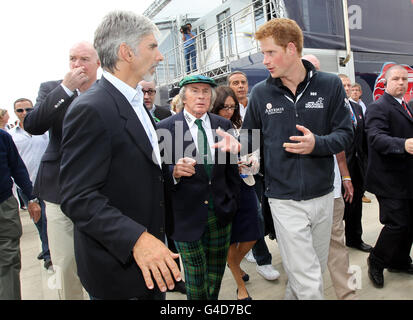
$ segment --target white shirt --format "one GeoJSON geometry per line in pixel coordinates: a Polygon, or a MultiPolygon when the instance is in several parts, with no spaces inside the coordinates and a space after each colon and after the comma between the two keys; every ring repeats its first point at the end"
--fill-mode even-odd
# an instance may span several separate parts
{"type": "MultiPolygon", "coordinates": [[[[210,148],[212,159],[214,159],[215,153],[215,149],[210,147],[214,144],[215,144],[212,131],[210,120],[207,113],[206,113],[200,118],[202,121],[202,125],[206,133],[208,141],[210,148]]],[[[192,115],[184,109],[183,111],[185,120],[186,120],[197,149],[199,153],[198,144],[198,139],[197,141],[198,133],[198,126],[194,123],[197,118],[192,115]]]]}
{"type": "MultiPolygon", "coordinates": [[[[154,118],[154,115],[155,117],[154,113],[156,109],[156,108],[155,104],[152,104],[152,108],[148,110],[154,118]]],[[[146,108],[146,105],[145,106],[146,108]]]]}
{"type": "Polygon", "coordinates": [[[106,71],[104,71],[103,76],[117,89],[124,95],[137,115],[139,120],[143,127],[152,146],[153,150],[152,158],[161,167],[161,160],[158,141],[157,135],[154,127],[148,114],[145,110],[144,102],[144,98],[142,90],[142,87],[138,85],[135,89],[131,87],[127,84],[113,75],[106,71]]]}
{"type": "Polygon", "coordinates": [[[49,141],[49,136],[47,132],[41,135],[31,135],[28,133],[18,125],[9,131],[18,150],[19,154],[27,168],[31,182],[34,183],[36,178],[40,163],[43,155],[48,145],[49,141]]]}
{"type": "Polygon", "coordinates": [[[339,198],[342,196],[342,192],[341,183],[342,185],[341,177],[338,164],[336,157],[336,155],[334,155],[334,172],[335,176],[334,181],[334,199],[339,198]]]}
{"type": "Polygon", "coordinates": [[[362,108],[363,115],[365,115],[366,110],[366,106],[364,102],[363,102],[360,98],[358,102],[354,100],[351,97],[349,100],[354,102],[360,105],[362,108]]]}
{"type": "MultiPolygon", "coordinates": [[[[69,89],[64,85],[63,84],[62,82],[61,85],[62,87],[69,97],[72,97],[74,95],[74,91],[72,91],[69,89]]],[[[79,90],[77,89],[74,90],[77,92],[78,96],[81,94],[79,90]]]]}
{"type": "Polygon", "coordinates": [[[247,107],[244,107],[240,102],[239,104],[240,108],[239,112],[240,110],[240,115],[243,122],[244,120],[244,118],[246,113],[247,107]]]}

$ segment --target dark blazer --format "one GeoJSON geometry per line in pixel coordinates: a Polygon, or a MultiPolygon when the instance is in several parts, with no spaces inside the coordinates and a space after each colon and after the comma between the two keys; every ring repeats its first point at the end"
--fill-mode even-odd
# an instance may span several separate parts
{"type": "Polygon", "coordinates": [[[62,200],[61,209],[74,222],[74,232],[75,254],[79,278],[88,293],[97,298],[106,299],[124,299],[146,295],[150,292],[146,287],[142,274],[132,255],[132,250],[139,237],[145,230],[162,241],[165,241],[164,218],[165,213],[164,178],[162,170],[152,159],[152,147],[144,129],[135,112],[123,94],[116,89],[109,81],[103,78],[73,102],[64,119],[60,179],[62,200]]]}
{"type": "MultiPolygon", "coordinates": [[[[226,225],[231,222],[237,210],[237,204],[241,179],[238,172],[237,157],[228,153],[222,153],[219,149],[215,149],[215,162],[210,180],[198,155],[186,121],[182,112],[175,115],[157,123],[158,133],[161,139],[161,147],[165,152],[164,160],[170,165],[170,173],[172,174],[173,168],[177,161],[183,157],[182,151],[190,151],[185,155],[197,159],[195,174],[190,177],[182,177],[174,187],[171,193],[173,216],[173,232],[169,235],[173,240],[187,242],[199,240],[204,232],[207,221],[210,196],[212,195],[215,213],[220,223],[226,225]],[[170,133],[169,138],[162,139],[168,134],[163,134],[160,129],[166,129],[166,133],[170,133]]],[[[208,113],[212,130],[220,127],[225,131],[233,127],[229,121],[214,114],[208,113]]],[[[214,139],[218,142],[218,136],[214,135],[214,139]]]]}
{"type": "Polygon", "coordinates": [[[353,126],[354,133],[354,137],[352,142],[349,147],[345,150],[347,163],[348,168],[351,176],[357,174],[362,188],[367,164],[367,156],[368,152],[367,147],[367,139],[365,131],[365,121],[362,110],[362,107],[358,104],[352,101],[349,101],[357,121],[357,126],[353,126]]]}
{"type": "Polygon", "coordinates": [[[378,100],[370,104],[366,113],[366,128],[368,140],[368,149],[369,155],[366,179],[367,185],[367,190],[379,196],[398,199],[413,199],[413,156],[407,153],[404,146],[406,138],[413,138],[413,121],[395,98],[385,92],[378,100]]]}
{"type": "Polygon", "coordinates": [[[169,107],[159,106],[155,105],[156,108],[155,109],[154,113],[155,117],[159,119],[159,120],[163,120],[172,115],[172,113],[169,107]]]}
{"type": "Polygon", "coordinates": [[[413,99],[411,99],[408,103],[408,105],[411,111],[412,109],[413,111],[413,99]]]}
{"type": "Polygon", "coordinates": [[[70,104],[74,100],[75,96],[69,97],[60,84],[62,80],[54,81],[45,82],[41,84],[36,102],[33,111],[26,115],[24,122],[24,127],[27,132],[34,135],[39,135],[43,134],[49,130],[49,144],[42,158],[34,186],[34,194],[42,199],[53,203],[60,204],[61,200],[59,192],[59,181],[58,181],[60,162],[60,153],[62,134],[62,125],[65,114],[70,104]]]}

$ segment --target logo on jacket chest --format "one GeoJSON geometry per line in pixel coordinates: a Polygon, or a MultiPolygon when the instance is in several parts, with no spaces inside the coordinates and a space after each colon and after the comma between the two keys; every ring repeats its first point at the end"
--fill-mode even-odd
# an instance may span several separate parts
{"type": "Polygon", "coordinates": [[[306,109],[323,109],[324,107],[324,98],[320,97],[315,102],[311,101],[306,103],[305,106],[306,109]]]}
{"type": "Polygon", "coordinates": [[[265,112],[267,115],[280,114],[284,112],[284,107],[273,107],[271,103],[267,103],[265,112]]]}

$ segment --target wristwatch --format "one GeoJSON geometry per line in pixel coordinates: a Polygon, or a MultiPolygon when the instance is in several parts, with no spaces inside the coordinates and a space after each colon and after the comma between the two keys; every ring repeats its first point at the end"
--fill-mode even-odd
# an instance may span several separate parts
{"type": "Polygon", "coordinates": [[[38,198],[34,198],[30,200],[29,199],[29,203],[35,203],[39,204],[39,199],[38,198]]]}

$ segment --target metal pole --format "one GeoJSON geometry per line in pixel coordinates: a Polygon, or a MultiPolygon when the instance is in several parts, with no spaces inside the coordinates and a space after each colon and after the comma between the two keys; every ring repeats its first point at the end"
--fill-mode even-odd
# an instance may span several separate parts
{"type": "Polygon", "coordinates": [[[346,50],[346,58],[340,57],[340,66],[345,67],[345,65],[349,62],[351,55],[350,33],[349,28],[348,9],[348,5],[347,0],[342,0],[343,11],[344,27],[344,34],[346,50]]]}

